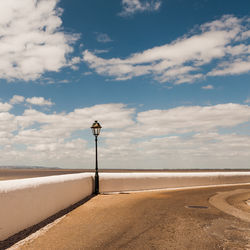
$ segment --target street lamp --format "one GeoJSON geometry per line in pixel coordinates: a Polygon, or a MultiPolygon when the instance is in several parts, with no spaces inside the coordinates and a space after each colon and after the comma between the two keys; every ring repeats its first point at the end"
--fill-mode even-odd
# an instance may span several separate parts
{"type": "Polygon", "coordinates": [[[95,193],[96,195],[99,194],[99,180],[98,169],[98,165],[97,148],[97,138],[100,133],[101,128],[102,128],[100,124],[99,125],[98,121],[95,121],[92,126],[92,128],[91,126],[92,132],[95,137],[95,142],[96,156],[96,160],[95,177],[95,193]]]}

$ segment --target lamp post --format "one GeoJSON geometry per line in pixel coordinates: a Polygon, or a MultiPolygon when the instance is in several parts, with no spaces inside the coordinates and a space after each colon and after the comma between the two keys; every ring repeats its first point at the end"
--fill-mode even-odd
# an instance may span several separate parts
{"type": "Polygon", "coordinates": [[[92,126],[92,128],[91,126],[92,132],[95,137],[95,143],[96,159],[95,176],[95,193],[96,195],[99,194],[99,182],[98,167],[98,163],[97,146],[97,138],[100,133],[101,128],[102,128],[100,124],[99,125],[98,121],[95,121],[92,126]]]}

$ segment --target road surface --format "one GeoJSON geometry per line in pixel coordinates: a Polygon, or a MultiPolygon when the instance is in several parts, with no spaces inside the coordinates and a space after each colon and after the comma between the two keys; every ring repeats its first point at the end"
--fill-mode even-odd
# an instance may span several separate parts
{"type": "Polygon", "coordinates": [[[163,191],[132,193],[105,195],[98,195],[68,214],[55,225],[32,240],[26,240],[24,244],[18,246],[16,249],[29,250],[42,250],[46,249],[53,250],[106,249],[184,249],[190,250],[195,249],[199,250],[206,249],[237,249],[241,250],[246,249],[250,249],[250,222],[230,214],[230,208],[235,209],[240,213],[243,212],[250,220],[250,210],[245,201],[250,199],[250,185],[240,186],[195,189],[172,191],[163,191]],[[222,192],[227,193],[226,198],[222,201],[227,203],[229,210],[222,212],[223,207],[218,206],[218,198],[213,205],[208,201],[217,194],[222,192]],[[242,192],[234,190],[243,190],[242,192]],[[228,194],[233,191],[232,195],[228,194]]]}

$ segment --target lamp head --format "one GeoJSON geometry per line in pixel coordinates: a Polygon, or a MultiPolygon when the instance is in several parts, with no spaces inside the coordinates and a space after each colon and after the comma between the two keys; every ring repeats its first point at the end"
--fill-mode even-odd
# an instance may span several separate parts
{"type": "Polygon", "coordinates": [[[102,127],[101,126],[98,122],[99,121],[95,121],[92,126],[92,128],[91,126],[92,132],[94,136],[98,136],[100,133],[102,127]]]}

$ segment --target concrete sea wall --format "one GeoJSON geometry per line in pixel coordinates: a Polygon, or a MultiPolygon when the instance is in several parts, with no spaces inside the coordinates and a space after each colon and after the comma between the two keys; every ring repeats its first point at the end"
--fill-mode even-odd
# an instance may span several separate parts
{"type": "MultiPolygon", "coordinates": [[[[40,222],[61,210],[66,208],[92,194],[94,190],[94,174],[82,173],[84,174],[73,174],[25,179],[5,181],[0,181],[0,241],[5,239],[22,230],[40,222]]],[[[250,183],[250,172],[213,172],[191,173],[159,173],[100,173],[100,192],[111,192],[134,191],[171,188],[203,186],[227,184],[250,183]]]]}
{"type": "Polygon", "coordinates": [[[20,231],[38,223],[63,209],[64,209],[77,202],[93,193],[93,178],[91,174],[87,174],[73,174],[56,176],[44,177],[25,179],[5,181],[0,181],[0,241],[5,239],[20,231]]]}
{"type": "Polygon", "coordinates": [[[100,192],[111,192],[134,191],[169,188],[188,187],[203,186],[228,184],[245,183],[250,183],[250,172],[204,172],[200,173],[196,172],[190,173],[102,173],[100,180],[100,192]]]}

